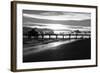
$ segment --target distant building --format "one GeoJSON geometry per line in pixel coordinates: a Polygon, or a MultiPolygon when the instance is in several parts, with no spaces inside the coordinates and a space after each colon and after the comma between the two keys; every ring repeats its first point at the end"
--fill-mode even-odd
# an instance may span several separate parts
{"type": "Polygon", "coordinates": [[[70,33],[74,34],[91,34],[91,31],[85,31],[75,30],[70,33]]]}
{"type": "Polygon", "coordinates": [[[50,29],[41,29],[37,28],[36,30],[38,33],[39,34],[54,34],[54,31],[50,29]]]}
{"type": "Polygon", "coordinates": [[[23,27],[23,35],[27,35],[28,33],[29,32],[33,30],[38,32],[38,34],[54,34],[54,31],[50,29],[45,28],[39,29],[41,28],[35,28],[27,27],[23,27]]]}

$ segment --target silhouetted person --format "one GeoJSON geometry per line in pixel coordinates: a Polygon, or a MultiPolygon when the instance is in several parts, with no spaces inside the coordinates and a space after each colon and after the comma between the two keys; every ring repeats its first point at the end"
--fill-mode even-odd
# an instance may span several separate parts
{"type": "Polygon", "coordinates": [[[32,29],[32,30],[28,32],[28,38],[31,39],[33,35],[34,39],[38,39],[38,32],[34,29],[32,29]]]}

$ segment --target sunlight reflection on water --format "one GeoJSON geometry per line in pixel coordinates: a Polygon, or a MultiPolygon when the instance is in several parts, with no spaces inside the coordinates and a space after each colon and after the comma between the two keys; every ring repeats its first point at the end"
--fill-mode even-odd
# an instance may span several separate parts
{"type": "Polygon", "coordinates": [[[62,41],[54,42],[46,44],[35,46],[28,49],[32,49],[33,47],[33,50],[28,51],[25,53],[23,54],[27,55],[32,53],[36,53],[47,50],[52,50],[59,49],[57,47],[63,44],[65,44],[70,43],[78,40],[74,39],[72,40],[62,41]],[[35,51],[34,49],[35,47],[35,51]]]}

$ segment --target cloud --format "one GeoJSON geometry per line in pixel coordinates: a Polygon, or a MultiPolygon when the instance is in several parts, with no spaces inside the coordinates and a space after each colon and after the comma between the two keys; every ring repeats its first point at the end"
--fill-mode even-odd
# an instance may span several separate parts
{"type": "Polygon", "coordinates": [[[43,13],[44,12],[37,14],[33,14],[23,13],[23,16],[26,17],[34,18],[41,19],[53,20],[57,20],[60,21],[58,20],[63,21],[74,20],[78,21],[79,20],[83,20],[90,19],[91,18],[90,14],[84,13],[73,13],[75,12],[71,13],[73,12],[69,13],[71,12],[65,12],[67,13],[63,12],[62,13],[60,12],[45,12],[43,13]]]}
{"type": "Polygon", "coordinates": [[[86,13],[72,12],[68,12],[54,11],[37,11],[33,10],[31,11],[25,10],[27,11],[23,11],[23,26],[27,27],[38,28],[46,28],[51,29],[56,31],[57,30],[78,30],[76,29],[83,30],[90,30],[91,26],[90,28],[91,20],[91,15],[90,13],[86,13]]]}
{"type": "Polygon", "coordinates": [[[39,28],[43,28],[41,29],[46,28],[51,29],[55,31],[66,31],[71,30],[69,31],[74,30],[85,30],[90,31],[91,27],[87,26],[77,26],[69,25],[55,24],[51,24],[47,23],[49,24],[37,23],[27,23],[29,24],[24,24],[24,27],[39,28]]]}
{"type": "Polygon", "coordinates": [[[53,16],[64,15],[64,12],[58,12],[54,11],[56,12],[52,11],[53,12],[43,12],[38,15],[49,16],[53,16]]]}

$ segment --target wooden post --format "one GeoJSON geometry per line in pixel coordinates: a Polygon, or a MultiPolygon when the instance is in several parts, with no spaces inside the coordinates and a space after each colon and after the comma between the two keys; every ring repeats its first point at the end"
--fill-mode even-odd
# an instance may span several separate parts
{"type": "Polygon", "coordinates": [[[77,32],[76,34],[76,40],[77,38],[77,32]]]}
{"type": "Polygon", "coordinates": [[[84,38],[82,33],[82,40],[84,38]]]}
{"type": "Polygon", "coordinates": [[[50,38],[50,33],[49,35],[49,40],[50,38]]]}
{"type": "Polygon", "coordinates": [[[42,34],[42,39],[44,39],[44,34],[42,34]]]}
{"type": "Polygon", "coordinates": [[[89,37],[90,39],[90,34],[89,37]]]}
{"type": "Polygon", "coordinates": [[[57,38],[57,33],[56,35],[56,40],[57,38]]]}
{"type": "Polygon", "coordinates": [[[70,33],[69,36],[69,40],[71,36],[71,35],[70,33]]]}
{"type": "Polygon", "coordinates": [[[63,38],[64,40],[64,36],[63,34],[63,38]]]}

